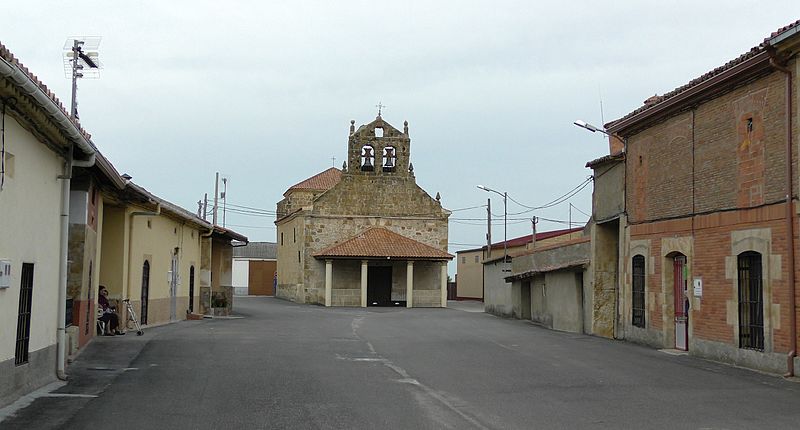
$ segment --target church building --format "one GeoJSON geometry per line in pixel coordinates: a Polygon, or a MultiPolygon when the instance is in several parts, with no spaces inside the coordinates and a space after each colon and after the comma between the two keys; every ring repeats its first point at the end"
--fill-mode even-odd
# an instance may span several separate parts
{"type": "Polygon", "coordinates": [[[411,149],[407,121],[401,132],[383,120],[380,114],[373,122],[355,129],[355,121],[351,121],[347,160],[341,169],[330,168],[289,188],[277,206],[277,297],[300,303],[321,304],[327,306],[379,306],[446,307],[447,263],[454,257],[447,252],[449,211],[442,207],[438,195],[434,199],[416,184],[413,165],[410,161],[411,149]]]}

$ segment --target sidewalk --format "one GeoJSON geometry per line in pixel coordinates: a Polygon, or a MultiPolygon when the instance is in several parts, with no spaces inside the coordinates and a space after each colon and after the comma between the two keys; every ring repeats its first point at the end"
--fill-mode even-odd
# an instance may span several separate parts
{"type": "Polygon", "coordinates": [[[10,406],[0,410],[0,429],[54,429],[62,427],[77,411],[87,406],[93,399],[97,397],[113,382],[116,377],[125,372],[139,370],[130,366],[147,344],[162,333],[177,329],[188,324],[197,324],[201,321],[182,321],[175,323],[145,329],[143,336],[137,336],[135,331],[130,331],[124,336],[100,336],[93,339],[67,368],[68,381],[55,383],[48,387],[51,391],[44,389],[37,391],[34,395],[25,396],[10,406]]]}
{"type": "Polygon", "coordinates": [[[467,312],[484,312],[484,304],[482,301],[472,300],[448,300],[447,307],[452,309],[459,310],[467,312]]]}

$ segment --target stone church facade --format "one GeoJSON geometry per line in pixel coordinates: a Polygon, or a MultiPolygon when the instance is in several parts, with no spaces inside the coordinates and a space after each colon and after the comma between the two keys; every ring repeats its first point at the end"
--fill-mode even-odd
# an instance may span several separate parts
{"type": "Polygon", "coordinates": [[[348,145],[348,157],[342,169],[330,168],[289,188],[277,206],[277,297],[300,303],[320,304],[327,306],[379,306],[446,307],[447,262],[454,257],[447,252],[449,211],[443,208],[438,198],[433,198],[417,185],[410,159],[410,140],[406,121],[402,133],[379,117],[355,130],[355,121],[351,121],[348,145]]]}

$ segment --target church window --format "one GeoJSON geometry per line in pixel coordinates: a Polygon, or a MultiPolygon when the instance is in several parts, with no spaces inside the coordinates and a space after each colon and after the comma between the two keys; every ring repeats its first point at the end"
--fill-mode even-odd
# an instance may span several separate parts
{"type": "Polygon", "coordinates": [[[375,137],[383,137],[384,135],[384,129],[381,127],[377,127],[374,129],[374,133],[375,137]]]}
{"type": "Polygon", "coordinates": [[[293,228],[293,243],[296,243],[296,228],[293,228]]]}
{"type": "Polygon", "coordinates": [[[283,232],[281,232],[280,237],[281,246],[283,246],[284,242],[284,236],[283,232]]]}
{"type": "Polygon", "coordinates": [[[388,146],[383,149],[383,172],[391,172],[395,171],[396,163],[396,153],[395,148],[391,146],[388,146]]]}
{"type": "Polygon", "coordinates": [[[374,162],[375,157],[374,148],[369,145],[363,145],[361,152],[361,171],[374,171],[374,162]]]}

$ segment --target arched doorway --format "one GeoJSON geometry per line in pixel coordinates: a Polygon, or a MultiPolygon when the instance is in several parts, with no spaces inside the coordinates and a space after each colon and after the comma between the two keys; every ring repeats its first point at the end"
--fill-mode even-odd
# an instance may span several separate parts
{"type": "Polygon", "coordinates": [[[193,265],[189,269],[189,301],[188,308],[190,313],[193,313],[194,287],[195,269],[193,265]]]}
{"type": "Polygon", "coordinates": [[[149,288],[150,266],[149,261],[145,260],[142,271],[141,301],[140,317],[140,321],[141,325],[146,325],[148,320],[148,306],[149,288]]]}

